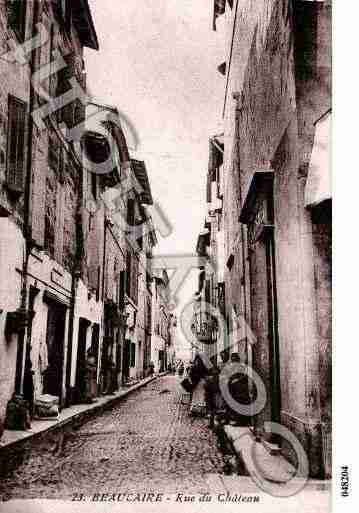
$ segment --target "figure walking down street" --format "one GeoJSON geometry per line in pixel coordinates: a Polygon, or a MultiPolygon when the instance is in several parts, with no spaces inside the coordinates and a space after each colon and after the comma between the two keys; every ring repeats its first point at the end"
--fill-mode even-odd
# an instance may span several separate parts
{"type": "Polygon", "coordinates": [[[183,376],[184,372],[185,368],[184,370],[184,365],[183,361],[181,361],[178,368],[178,374],[181,378],[183,376]]]}

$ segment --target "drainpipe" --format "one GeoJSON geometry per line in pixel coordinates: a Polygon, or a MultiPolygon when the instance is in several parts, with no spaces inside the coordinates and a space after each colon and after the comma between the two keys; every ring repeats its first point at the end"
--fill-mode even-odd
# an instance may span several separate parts
{"type": "MultiPolygon", "coordinates": [[[[30,62],[30,70],[29,111],[28,122],[27,157],[24,196],[24,212],[23,231],[25,242],[25,256],[23,261],[21,290],[20,295],[20,305],[19,312],[23,315],[27,315],[27,289],[28,281],[27,276],[29,259],[32,248],[30,217],[31,191],[32,165],[33,135],[33,120],[31,114],[34,109],[34,90],[32,85],[31,78],[35,71],[35,65],[36,51],[33,51],[30,62]]],[[[26,349],[25,342],[30,343],[26,339],[26,334],[27,328],[25,327],[20,330],[18,337],[17,356],[15,378],[15,394],[23,396],[26,349]]],[[[32,28],[32,37],[35,37],[35,26],[40,12],[38,0],[34,0],[34,6],[32,28]]]]}
{"type": "Polygon", "coordinates": [[[105,285],[106,253],[106,246],[108,223],[106,217],[106,208],[104,205],[104,219],[103,228],[104,232],[103,251],[102,272],[101,295],[103,307],[102,318],[102,344],[99,340],[98,363],[98,376],[100,381],[101,375],[101,371],[102,371],[101,367],[103,347],[103,341],[105,333],[105,285]]]}
{"type": "Polygon", "coordinates": [[[65,407],[70,406],[73,402],[71,382],[73,349],[73,337],[76,301],[76,295],[78,287],[78,283],[81,275],[81,263],[83,252],[82,214],[81,210],[83,185],[80,185],[79,193],[77,217],[76,242],[77,240],[76,248],[77,246],[75,260],[71,274],[71,293],[69,317],[68,340],[68,344],[66,362],[66,388],[65,407]]]}

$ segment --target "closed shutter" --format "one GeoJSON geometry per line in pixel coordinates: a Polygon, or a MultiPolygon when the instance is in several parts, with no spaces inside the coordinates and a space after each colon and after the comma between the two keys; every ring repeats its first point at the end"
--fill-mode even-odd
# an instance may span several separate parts
{"type": "Polygon", "coordinates": [[[137,305],[138,301],[138,270],[139,264],[138,260],[135,256],[132,260],[132,267],[131,288],[131,298],[137,305]]]}
{"type": "Polygon", "coordinates": [[[76,169],[70,164],[66,165],[66,170],[64,182],[64,201],[63,208],[64,212],[63,233],[63,263],[64,267],[71,271],[75,262],[76,252],[76,218],[77,196],[77,182],[76,169]]]}
{"type": "Polygon", "coordinates": [[[24,190],[25,162],[25,128],[27,107],[25,103],[14,97],[9,95],[8,111],[9,115],[8,130],[7,153],[7,171],[6,180],[8,189],[14,193],[21,194],[24,190]]]}
{"type": "Polygon", "coordinates": [[[88,275],[89,287],[96,292],[97,297],[99,293],[99,288],[100,270],[100,266],[96,265],[90,265],[88,271],[88,275]]]}
{"type": "Polygon", "coordinates": [[[125,304],[125,297],[126,279],[126,275],[125,271],[120,271],[119,280],[119,288],[118,301],[118,305],[120,310],[124,310],[125,304]]]}
{"type": "Polygon", "coordinates": [[[130,251],[127,251],[126,256],[126,293],[130,298],[131,296],[131,276],[132,272],[131,263],[131,255],[130,251]]]}
{"type": "MultiPolygon", "coordinates": [[[[46,189],[46,181],[47,177],[45,171],[47,168],[47,157],[44,138],[38,138],[36,148],[36,167],[33,168],[33,181],[32,204],[32,238],[38,247],[44,247],[45,223],[46,189]]],[[[47,137],[46,139],[45,138],[47,144],[47,137]]]]}

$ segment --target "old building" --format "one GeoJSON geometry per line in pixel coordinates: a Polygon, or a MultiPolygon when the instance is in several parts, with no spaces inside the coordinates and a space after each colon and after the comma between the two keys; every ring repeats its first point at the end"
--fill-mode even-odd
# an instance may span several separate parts
{"type": "Polygon", "coordinates": [[[205,352],[209,358],[214,357],[214,361],[218,362],[218,354],[228,346],[227,328],[224,313],[225,286],[224,281],[224,239],[223,216],[223,154],[224,150],[223,135],[211,137],[209,141],[209,151],[206,198],[207,202],[207,213],[202,230],[197,239],[196,252],[200,260],[198,283],[198,288],[194,297],[194,321],[192,329],[196,336],[197,343],[193,351],[205,352]]]}
{"type": "MultiPolygon", "coordinates": [[[[14,390],[15,382],[17,354],[19,361],[23,359],[23,354],[17,350],[19,345],[23,344],[24,332],[13,329],[16,316],[21,316],[20,308],[25,309],[26,296],[21,273],[26,256],[26,240],[24,230],[25,218],[28,218],[28,198],[24,196],[26,176],[29,172],[28,140],[24,140],[28,130],[29,120],[30,85],[27,67],[14,64],[10,60],[0,59],[1,82],[0,93],[0,138],[1,144],[0,155],[0,312],[0,429],[5,416],[6,406],[14,390]]],[[[18,13],[10,11],[6,2],[2,1],[0,5],[0,23],[1,55],[10,52],[9,40],[20,43],[33,34],[34,13],[32,6],[18,13]]],[[[21,375],[16,376],[18,392],[21,388],[21,375]]]]}
{"type": "MultiPolygon", "coordinates": [[[[3,225],[1,235],[2,259],[0,268],[15,286],[1,288],[3,316],[1,336],[1,360],[6,365],[1,371],[1,417],[13,392],[22,395],[32,403],[35,398],[45,393],[57,396],[62,406],[72,398],[71,388],[75,386],[74,352],[72,348],[76,313],[76,283],[81,247],[78,243],[82,236],[79,220],[83,197],[83,176],[80,156],[66,138],[66,132],[84,119],[86,90],[83,55],[83,47],[99,48],[88,4],[85,0],[76,2],[17,2],[7,1],[1,3],[1,35],[4,54],[27,39],[40,35],[40,43],[34,43],[36,50],[24,54],[23,61],[15,55],[1,61],[2,72],[7,76],[1,95],[3,123],[4,157],[1,187],[3,225]]],[[[98,322],[99,315],[93,314],[93,321],[98,322]]],[[[90,308],[97,309],[96,298],[90,308]]]]}
{"type": "MultiPolygon", "coordinates": [[[[245,359],[258,373],[266,386],[267,398],[266,406],[253,420],[258,436],[269,437],[264,431],[264,421],[269,420],[281,423],[296,435],[307,452],[312,476],[324,476],[330,474],[331,378],[331,201],[329,170],[329,143],[331,96],[331,1],[304,1],[266,0],[257,2],[214,2],[214,25],[223,32],[227,59],[219,69],[224,73],[225,96],[224,101],[223,213],[225,260],[225,313],[230,335],[231,350],[242,353],[245,359]]],[[[283,443],[282,451],[291,457],[291,450],[283,443]]]]}
{"type": "Polygon", "coordinates": [[[103,105],[92,100],[88,105],[86,123],[86,145],[91,156],[90,161],[100,163],[104,161],[112,154],[109,172],[102,174],[96,173],[96,169],[89,173],[93,192],[88,196],[90,215],[95,226],[97,222],[102,224],[103,238],[103,251],[98,250],[99,237],[94,239],[94,244],[89,249],[92,255],[94,275],[103,262],[104,269],[102,286],[104,306],[102,327],[103,341],[99,363],[100,367],[100,389],[102,394],[115,390],[129,379],[137,379],[145,376],[148,370],[151,339],[151,269],[150,265],[153,247],[156,243],[156,235],[146,205],[152,205],[151,190],[144,162],[134,159],[130,155],[118,110],[114,107],[103,105]],[[102,134],[104,122],[110,132],[102,134]]]}
{"type": "Polygon", "coordinates": [[[152,329],[152,336],[151,359],[154,365],[155,372],[161,372],[166,371],[169,363],[168,354],[168,349],[171,341],[170,337],[171,315],[168,305],[169,301],[169,280],[167,272],[165,269],[156,269],[153,273],[153,277],[152,296],[153,300],[152,305],[153,320],[152,329]]]}

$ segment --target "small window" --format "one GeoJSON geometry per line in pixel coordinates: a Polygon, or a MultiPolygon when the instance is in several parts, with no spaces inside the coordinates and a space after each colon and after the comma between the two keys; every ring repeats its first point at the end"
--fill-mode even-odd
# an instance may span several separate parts
{"type": "Polygon", "coordinates": [[[6,0],[6,4],[8,25],[15,33],[19,41],[23,42],[25,38],[26,22],[26,14],[27,0],[6,0]]]}
{"type": "Polygon", "coordinates": [[[8,116],[9,120],[8,129],[7,152],[7,169],[6,180],[8,189],[12,192],[19,194],[23,193],[24,187],[25,163],[25,127],[27,107],[25,103],[10,95],[9,97],[8,110],[8,116]]]}

